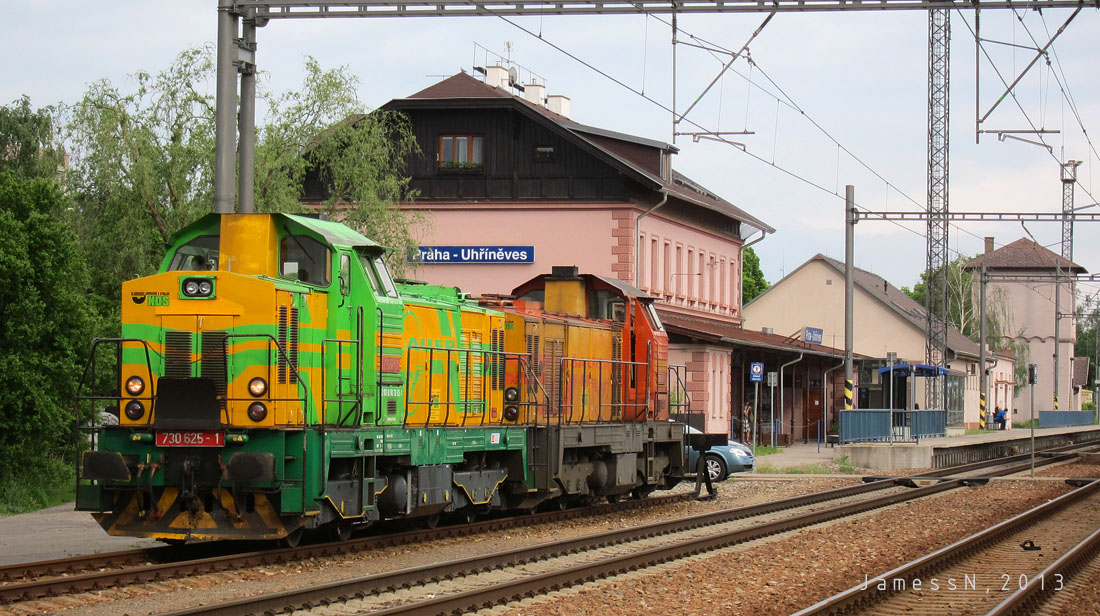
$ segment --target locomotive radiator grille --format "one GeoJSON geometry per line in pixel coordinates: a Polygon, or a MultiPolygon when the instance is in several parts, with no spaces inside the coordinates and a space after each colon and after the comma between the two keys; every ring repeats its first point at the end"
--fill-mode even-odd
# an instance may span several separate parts
{"type": "Polygon", "coordinates": [[[495,391],[503,391],[503,385],[504,365],[505,359],[503,355],[504,347],[504,334],[503,330],[497,329],[491,329],[491,351],[493,351],[491,367],[491,389],[495,391]]]}
{"type": "Polygon", "coordinates": [[[288,370],[287,360],[289,359],[290,366],[296,369],[298,365],[298,350],[299,334],[298,311],[297,307],[289,307],[283,304],[279,307],[278,324],[278,344],[285,351],[278,354],[277,362],[278,384],[296,384],[297,380],[295,376],[296,372],[288,370]]]}
{"type": "Polygon", "coordinates": [[[168,378],[188,378],[192,376],[192,333],[185,331],[165,331],[165,338],[164,349],[165,359],[164,376],[168,378]]]}
{"type": "Polygon", "coordinates": [[[210,379],[215,382],[220,408],[225,409],[227,381],[226,345],[227,333],[223,331],[207,331],[202,333],[200,342],[201,356],[200,372],[202,377],[210,379]]]}
{"type": "Polygon", "coordinates": [[[615,334],[612,339],[612,360],[613,362],[611,370],[612,389],[611,394],[613,407],[612,411],[614,415],[618,415],[622,404],[623,375],[622,377],[623,366],[618,362],[622,362],[622,343],[621,334],[615,334]]]}

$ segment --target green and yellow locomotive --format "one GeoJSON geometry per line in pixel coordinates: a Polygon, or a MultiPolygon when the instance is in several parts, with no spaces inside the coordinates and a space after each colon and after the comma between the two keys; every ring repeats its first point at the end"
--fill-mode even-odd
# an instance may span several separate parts
{"type": "MultiPolygon", "coordinates": [[[[433,525],[443,513],[471,517],[493,509],[530,509],[553,499],[562,503],[637,494],[670,487],[686,475],[683,426],[667,421],[667,341],[648,296],[624,283],[563,268],[525,283],[511,294],[472,301],[454,288],[394,282],[385,268],[382,248],[344,225],[308,217],[278,214],[213,214],[178,232],[157,274],[123,284],[122,338],[97,340],[89,367],[107,354],[118,390],[102,396],[82,382],[80,402],[107,406],[109,417],[88,429],[78,471],[77,509],[90,511],[110,534],[170,540],[281,539],[295,543],[304,530],[323,529],[345,539],[354,525],[382,519],[421,518],[433,525]]],[[[102,365],[86,372],[89,384],[102,365]]]]}

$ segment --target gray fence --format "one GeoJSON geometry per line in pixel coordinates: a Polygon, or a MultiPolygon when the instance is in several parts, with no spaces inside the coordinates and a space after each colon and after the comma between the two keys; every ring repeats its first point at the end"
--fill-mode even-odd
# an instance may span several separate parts
{"type": "Polygon", "coordinates": [[[947,415],[946,410],[919,410],[862,409],[858,410],[844,410],[839,412],[839,440],[840,444],[867,442],[917,442],[922,438],[946,435],[947,415]]]}
{"type": "Polygon", "coordinates": [[[1039,411],[1039,428],[1066,427],[1072,426],[1091,425],[1096,423],[1095,411],[1090,410],[1086,411],[1039,411]]]}

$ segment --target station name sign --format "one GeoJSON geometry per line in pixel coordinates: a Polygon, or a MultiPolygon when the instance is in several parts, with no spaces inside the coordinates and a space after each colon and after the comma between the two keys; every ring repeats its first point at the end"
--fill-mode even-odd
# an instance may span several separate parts
{"type": "Polygon", "coordinates": [[[534,246],[422,246],[410,254],[409,262],[425,264],[501,264],[534,263],[534,246]]]}
{"type": "Polygon", "coordinates": [[[803,329],[804,341],[813,344],[823,344],[823,328],[804,327],[803,329]]]}

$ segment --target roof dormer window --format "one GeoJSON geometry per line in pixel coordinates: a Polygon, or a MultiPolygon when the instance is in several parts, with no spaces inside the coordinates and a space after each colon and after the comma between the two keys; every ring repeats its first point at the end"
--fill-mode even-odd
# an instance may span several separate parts
{"type": "Polygon", "coordinates": [[[439,139],[438,161],[440,169],[480,169],[483,165],[482,151],[483,147],[483,137],[479,135],[441,135],[439,139]]]}

